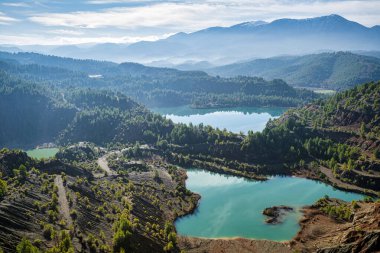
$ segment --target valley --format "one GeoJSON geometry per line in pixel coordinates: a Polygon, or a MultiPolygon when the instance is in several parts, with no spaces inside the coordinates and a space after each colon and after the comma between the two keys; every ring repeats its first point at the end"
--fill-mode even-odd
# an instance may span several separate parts
{"type": "Polygon", "coordinates": [[[170,1],[23,1],[0,3],[0,39],[0,195],[0,253],[233,253],[237,252],[262,253],[380,253],[380,28],[377,23],[376,1],[360,2],[302,1],[296,4],[292,1],[257,2],[253,1],[218,2],[170,1]],[[342,11],[350,10],[350,20],[337,14],[310,17],[317,6],[320,14],[334,5],[347,6],[342,11]],[[246,19],[276,13],[262,20],[241,22],[246,19]],[[299,11],[272,11],[286,5],[299,11]],[[254,7],[248,15],[244,7],[254,7]],[[306,5],[310,11],[301,14],[306,5]],[[263,11],[269,4],[273,10],[263,11]],[[366,25],[352,20],[364,20],[366,25]]]}
{"type": "MultiPolygon", "coordinates": [[[[58,135],[62,147],[54,158],[40,161],[29,158],[22,152],[3,149],[0,161],[2,173],[7,190],[1,202],[2,224],[8,224],[13,219],[16,231],[6,229],[0,238],[8,238],[3,248],[12,250],[19,242],[26,231],[34,245],[51,250],[59,248],[68,234],[54,231],[68,231],[73,239],[68,247],[76,251],[96,250],[100,252],[107,252],[118,246],[118,241],[134,252],[187,250],[193,252],[209,246],[209,252],[216,252],[221,243],[226,243],[236,251],[250,241],[233,239],[214,240],[193,238],[187,236],[232,238],[237,237],[254,238],[249,247],[278,247],[279,252],[307,246],[299,239],[292,240],[299,229],[298,223],[303,206],[310,205],[324,196],[362,203],[363,195],[377,196],[378,188],[377,175],[378,159],[376,155],[377,141],[378,84],[370,83],[304,107],[289,110],[277,119],[270,120],[265,128],[258,132],[249,131],[246,135],[219,130],[208,126],[178,124],[140,108],[139,113],[146,113],[147,121],[131,121],[127,124],[138,124],[142,130],[150,126],[150,136],[143,132],[134,136],[138,142],[133,145],[114,142],[115,135],[121,137],[128,132],[128,125],[119,124],[118,108],[124,107],[123,97],[98,99],[104,95],[96,92],[97,100],[110,105],[108,111],[99,111],[91,109],[94,104],[91,93],[83,93],[86,111],[81,110],[67,129],[58,135]],[[238,220],[230,219],[234,225],[226,223],[227,230],[214,229],[208,221],[214,221],[216,226],[223,226],[217,215],[227,223],[230,214],[236,215],[237,211],[223,212],[223,208],[242,205],[236,195],[245,203],[252,197],[255,204],[249,216],[239,215],[242,228],[236,227],[238,220]],[[265,224],[262,212],[267,206],[292,205],[297,211],[285,216],[283,224],[265,224]],[[217,212],[207,210],[209,195],[213,192],[211,182],[227,191],[230,187],[239,191],[229,193],[233,200],[228,200],[228,194],[217,190],[215,194],[224,196],[217,212]],[[291,175],[315,179],[342,188],[337,181],[357,188],[349,189],[364,195],[335,190],[330,186],[306,179],[292,178],[291,175]],[[99,131],[108,129],[114,124],[124,127],[115,132],[99,135],[99,131]],[[250,192],[267,196],[262,205],[250,192]],[[12,207],[25,216],[11,219],[12,207]],[[128,225],[119,233],[116,224],[124,220],[128,225]],[[185,171],[188,167],[207,169],[202,172],[185,171]],[[363,102],[370,106],[373,114],[359,106],[363,102]],[[275,148],[265,141],[268,135],[274,139],[275,148]],[[193,187],[192,178],[198,173],[203,173],[193,187]],[[358,127],[365,130],[359,136],[352,130],[358,127]],[[365,128],[355,122],[360,119],[365,119],[365,128]],[[336,103],[343,104],[345,109],[338,112],[336,103]],[[293,196],[294,192],[302,192],[305,197],[293,196]],[[279,241],[290,240],[289,243],[257,240],[258,239],[279,241]],[[26,195],[15,192],[9,189],[21,189],[26,195]],[[263,187],[269,185],[261,190],[253,188],[249,190],[244,187],[263,187]],[[331,143],[329,138],[337,138],[338,144],[331,143]],[[205,179],[208,185],[205,189],[200,183],[205,179]],[[48,229],[54,236],[41,234],[48,229]],[[247,220],[257,221],[258,225],[248,224],[247,220]],[[201,233],[192,231],[192,227],[200,229],[201,233]],[[347,121],[334,121],[342,116],[347,121]],[[100,148],[99,144],[107,144],[107,148],[100,148]],[[287,190],[275,187],[294,187],[287,190]],[[122,232],[126,236],[116,240],[122,232]],[[43,222],[43,231],[37,225],[43,222]],[[292,152],[298,152],[299,156],[292,156],[292,152]],[[94,116],[98,117],[97,121],[90,120],[94,116]],[[29,203],[27,210],[22,203],[29,203]],[[197,222],[208,227],[196,226],[197,222]],[[65,148],[64,142],[72,143],[65,148]],[[213,171],[220,174],[211,174],[207,171],[213,171]],[[42,189],[41,185],[53,188],[42,189]],[[270,202],[271,191],[274,201],[270,202]],[[38,191],[29,192],[33,187],[38,191]],[[360,146],[355,143],[367,143],[360,146]],[[96,231],[102,231],[99,237],[96,231]],[[360,169],[365,164],[366,170],[360,169]],[[155,140],[156,133],[160,136],[155,140]]],[[[366,203],[374,201],[366,196],[366,203]]],[[[136,105],[126,100],[131,108],[136,105]]],[[[310,227],[301,225],[301,231],[310,227]]],[[[128,115],[134,115],[132,110],[128,115]]]]}

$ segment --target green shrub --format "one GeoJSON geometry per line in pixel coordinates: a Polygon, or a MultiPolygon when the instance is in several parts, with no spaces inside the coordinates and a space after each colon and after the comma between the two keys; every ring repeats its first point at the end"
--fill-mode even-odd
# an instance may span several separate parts
{"type": "Polygon", "coordinates": [[[4,180],[0,179],[0,199],[1,199],[6,195],[7,191],[7,182],[4,180]]]}
{"type": "Polygon", "coordinates": [[[172,242],[170,242],[172,241],[168,242],[166,246],[164,247],[164,251],[169,252],[174,249],[174,246],[172,242]]]}
{"type": "Polygon", "coordinates": [[[53,222],[57,220],[58,218],[58,212],[54,210],[48,210],[47,215],[48,213],[49,221],[52,222],[53,222]]]}
{"type": "Polygon", "coordinates": [[[375,149],[374,153],[374,157],[377,159],[380,159],[380,148],[376,148],[378,149],[375,149]]]}
{"type": "Polygon", "coordinates": [[[19,244],[17,245],[16,249],[17,253],[38,253],[40,252],[37,247],[36,247],[28,240],[24,238],[23,238],[19,244]]]}
{"type": "Polygon", "coordinates": [[[72,219],[76,220],[74,219],[77,219],[78,214],[76,210],[72,210],[70,213],[70,217],[71,215],[72,219]]]}
{"type": "Polygon", "coordinates": [[[114,227],[115,232],[114,235],[113,240],[113,244],[114,252],[119,252],[122,250],[126,250],[131,248],[130,241],[130,239],[132,235],[132,225],[129,219],[129,217],[128,212],[123,212],[120,216],[119,220],[115,222],[114,227]]]}
{"type": "Polygon", "coordinates": [[[55,232],[55,231],[52,225],[48,224],[46,224],[45,226],[44,224],[43,231],[43,236],[48,240],[52,240],[54,238],[55,232]]]}
{"type": "Polygon", "coordinates": [[[74,253],[75,251],[73,246],[72,243],[70,235],[67,231],[61,231],[57,244],[52,248],[46,251],[46,253],[74,253]]]}
{"type": "Polygon", "coordinates": [[[368,203],[370,202],[374,202],[373,198],[369,196],[366,196],[366,198],[365,196],[363,200],[368,203]]]}

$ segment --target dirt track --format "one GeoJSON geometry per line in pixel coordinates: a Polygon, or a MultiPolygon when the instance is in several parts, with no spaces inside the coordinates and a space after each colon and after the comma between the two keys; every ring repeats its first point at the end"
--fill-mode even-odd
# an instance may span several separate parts
{"type": "Polygon", "coordinates": [[[67,226],[71,226],[73,223],[72,219],[70,215],[70,210],[66,195],[66,191],[64,186],[63,183],[61,175],[57,175],[59,176],[56,176],[54,182],[55,184],[58,188],[58,200],[60,208],[59,209],[61,214],[64,218],[66,222],[67,226]]]}

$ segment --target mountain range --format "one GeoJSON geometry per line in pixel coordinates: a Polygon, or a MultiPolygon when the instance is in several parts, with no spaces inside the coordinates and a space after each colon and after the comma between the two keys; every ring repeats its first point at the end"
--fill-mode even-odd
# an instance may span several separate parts
{"type": "Polygon", "coordinates": [[[179,33],[166,39],[153,42],[138,42],[127,47],[125,53],[129,59],[136,61],[159,60],[180,61],[185,59],[198,61],[206,59],[212,63],[231,62],[244,59],[276,56],[286,54],[297,55],[329,50],[337,51],[346,50],[378,50],[380,46],[380,26],[369,28],[355,22],[346,19],[338,15],[330,15],[315,18],[303,19],[280,19],[269,23],[259,22],[238,24],[230,27],[213,27],[192,33],[179,33]]]}
{"type": "Polygon", "coordinates": [[[218,65],[229,64],[234,62],[256,58],[265,58],[283,55],[299,55],[335,51],[380,51],[380,26],[367,27],[355,22],[346,19],[338,15],[329,15],[320,17],[304,19],[279,19],[269,23],[261,21],[246,22],[228,27],[213,27],[190,33],[180,32],[165,39],[154,41],[143,41],[131,44],[102,43],[93,45],[37,46],[22,46],[18,49],[12,46],[2,47],[2,51],[31,51],[60,56],[87,59],[107,60],[118,62],[132,61],[146,64],[152,62],[161,63],[161,66],[170,67],[170,64],[182,64],[188,62],[198,62],[207,61],[211,64],[218,65]]]}

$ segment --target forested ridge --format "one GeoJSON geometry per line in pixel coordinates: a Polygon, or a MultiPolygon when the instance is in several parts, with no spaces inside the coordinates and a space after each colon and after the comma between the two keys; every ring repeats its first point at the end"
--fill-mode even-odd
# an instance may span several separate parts
{"type": "Polygon", "coordinates": [[[88,140],[100,144],[108,143],[119,137],[121,142],[137,141],[151,138],[150,129],[154,131],[161,129],[160,125],[173,124],[158,115],[153,114],[143,107],[122,94],[116,94],[112,92],[86,89],[75,89],[67,91],[56,88],[50,88],[11,77],[3,72],[1,72],[0,100],[1,108],[0,112],[3,122],[0,127],[1,136],[0,140],[1,146],[22,147],[29,147],[46,142],[59,141],[64,143],[88,140]]]}
{"type": "Polygon", "coordinates": [[[360,83],[362,83],[380,79],[380,59],[375,57],[361,55],[348,52],[333,52],[298,56],[286,56],[263,59],[257,59],[241,63],[237,63],[218,67],[207,70],[208,73],[228,77],[243,75],[246,76],[259,76],[267,79],[280,78],[284,80],[291,85],[295,86],[341,90],[349,89],[360,83]]]}
{"type": "MultiPolygon", "coordinates": [[[[4,122],[1,127],[3,145],[33,145],[48,141],[55,141],[64,145],[87,141],[103,146],[112,145],[123,145],[139,142],[164,147],[164,152],[168,152],[168,159],[182,163],[184,156],[189,162],[193,158],[216,161],[228,164],[229,160],[271,168],[283,166],[276,172],[290,174],[294,169],[323,166],[333,169],[335,174],[343,173],[350,176],[355,169],[370,168],[369,173],[378,173],[379,133],[379,83],[370,83],[364,84],[326,99],[322,99],[300,108],[290,110],[277,120],[269,122],[263,132],[256,133],[250,132],[246,136],[212,128],[208,126],[199,126],[176,124],[158,115],[154,114],[122,94],[99,90],[78,88],[66,91],[55,86],[51,89],[10,77],[2,72],[2,108],[12,108],[8,110],[2,110],[4,122]],[[22,103],[17,103],[15,96],[20,97],[25,96],[22,103]],[[12,107],[13,102],[17,105],[12,107]]],[[[378,192],[376,182],[371,179],[366,187],[378,192]]],[[[356,178],[357,183],[365,180],[356,178]]],[[[265,174],[264,169],[260,173],[265,174]]]]}
{"type": "Polygon", "coordinates": [[[210,76],[200,71],[180,71],[175,69],[147,67],[141,64],[129,63],[116,64],[89,60],[79,60],[49,56],[31,53],[22,53],[12,54],[2,52],[0,56],[0,65],[3,70],[18,77],[46,85],[52,85],[63,88],[72,87],[89,87],[99,89],[110,89],[123,93],[148,106],[170,106],[190,104],[195,107],[259,106],[281,106],[286,107],[299,105],[318,97],[313,92],[299,89],[295,89],[280,80],[267,81],[261,78],[251,77],[245,77],[223,78],[210,76]]]}

